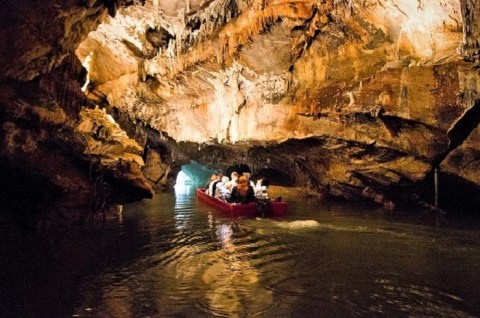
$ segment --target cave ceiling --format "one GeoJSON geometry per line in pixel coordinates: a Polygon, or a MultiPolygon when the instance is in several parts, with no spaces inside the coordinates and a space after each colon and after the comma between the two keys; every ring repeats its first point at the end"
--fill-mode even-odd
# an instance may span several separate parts
{"type": "MultiPolygon", "coordinates": [[[[89,71],[91,86],[107,98],[110,104],[130,114],[133,119],[142,121],[180,141],[207,142],[234,142],[253,139],[279,141],[291,137],[300,138],[315,134],[315,128],[297,114],[325,114],[356,107],[358,111],[368,111],[377,104],[383,89],[392,90],[415,83],[401,83],[405,68],[421,72],[430,67],[458,59],[458,48],[462,38],[460,4],[456,1],[335,1],[250,1],[218,0],[213,1],[147,1],[144,6],[129,7],[119,11],[115,18],[103,23],[80,44],[77,54],[82,61],[89,60],[89,71]],[[377,75],[390,78],[393,83],[374,83],[377,75]],[[365,91],[362,86],[367,81],[372,92],[365,91]]],[[[391,96],[395,99],[388,105],[388,110],[398,112],[410,119],[447,126],[452,123],[441,123],[429,114],[420,114],[412,110],[398,107],[401,102],[397,96],[391,96]]]]}

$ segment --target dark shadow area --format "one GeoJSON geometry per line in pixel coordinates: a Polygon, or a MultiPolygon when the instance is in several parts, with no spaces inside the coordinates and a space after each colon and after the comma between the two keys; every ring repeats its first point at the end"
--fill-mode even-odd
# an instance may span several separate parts
{"type": "Polygon", "coordinates": [[[0,180],[3,180],[0,184],[0,203],[15,225],[25,229],[33,229],[36,225],[37,221],[42,217],[45,210],[45,203],[51,204],[61,197],[62,191],[50,183],[47,179],[32,172],[24,172],[4,165],[0,165],[0,180]]]}
{"type": "MultiPolygon", "coordinates": [[[[438,206],[440,210],[445,212],[447,217],[458,218],[467,218],[480,220],[480,198],[478,195],[480,192],[479,186],[467,180],[457,176],[439,171],[438,178],[438,206]]],[[[426,200],[430,207],[434,209],[435,203],[435,196],[434,173],[432,170],[422,182],[416,185],[416,188],[412,190],[412,193],[417,193],[419,198],[426,200]]]]}
{"type": "MultiPolygon", "coordinates": [[[[106,269],[121,267],[138,258],[141,247],[149,244],[151,238],[144,232],[138,234],[143,226],[137,219],[125,219],[122,225],[123,235],[116,235],[118,225],[111,221],[105,226],[100,225],[84,227],[77,226],[62,230],[50,231],[42,233],[21,229],[12,225],[4,213],[0,217],[0,248],[1,252],[0,263],[1,270],[0,275],[0,317],[71,317],[79,291],[80,285],[87,277],[97,275],[106,269]]],[[[100,299],[102,291],[98,290],[98,295],[91,295],[100,299]]],[[[86,310],[85,316],[91,316],[86,310]]]]}
{"type": "Polygon", "coordinates": [[[238,164],[230,166],[225,170],[225,175],[229,177],[230,178],[232,172],[236,172],[240,175],[245,172],[251,173],[251,170],[249,166],[245,164],[238,164]]]}
{"type": "Polygon", "coordinates": [[[280,186],[291,187],[295,186],[295,183],[293,179],[288,175],[280,171],[274,169],[268,168],[266,168],[259,171],[253,176],[254,178],[263,177],[270,182],[270,184],[276,185],[280,186]]]}
{"type": "Polygon", "coordinates": [[[448,135],[450,142],[449,149],[454,149],[461,145],[464,141],[471,133],[480,123],[480,103],[478,100],[471,108],[467,109],[463,115],[453,124],[451,129],[448,131],[448,135]]]}
{"type": "Polygon", "coordinates": [[[478,195],[480,192],[480,187],[477,185],[462,178],[446,173],[439,173],[439,204],[440,208],[450,214],[458,216],[472,217],[480,219],[480,198],[478,195]]]}

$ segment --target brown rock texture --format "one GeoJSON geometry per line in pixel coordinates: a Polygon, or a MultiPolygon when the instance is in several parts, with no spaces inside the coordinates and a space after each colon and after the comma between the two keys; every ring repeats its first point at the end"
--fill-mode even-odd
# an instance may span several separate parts
{"type": "MultiPolygon", "coordinates": [[[[145,177],[157,189],[170,183],[182,164],[195,160],[210,167],[225,168],[234,163],[250,164],[255,174],[265,174],[282,184],[308,187],[309,192],[355,199],[367,199],[391,208],[400,203],[433,203],[432,171],[437,166],[452,188],[460,192],[465,188],[477,195],[468,195],[472,205],[478,204],[478,150],[479,98],[478,45],[479,11],[473,0],[432,0],[328,0],[296,1],[292,0],[134,1],[93,1],[44,2],[37,11],[38,3],[22,1],[8,4],[5,27],[0,32],[2,59],[0,63],[1,79],[7,84],[2,91],[4,107],[2,118],[5,149],[2,159],[8,168],[13,158],[37,154],[39,150],[30,144],[36,137],[18,123],[22,120],[30,122],[30,115],[42,118],[38,126],[40,131],[50,127],[43,140],[49,139],[60,127],[74,138],[78,132],[90,149],[88,154],[104,167],[122,158],[122,164],[111,174],[122,186],[129,179],[144,197],[150,192],[140,171],[145,159],[145,177]],[[99,122],[82,123],[86,111],[80,112],[83,105],[95,112],[95,103],[109,113],[138,145],[124,135],[122,141],[106,138],[99,122]],[[61,63],[74,52],[85,68],[66,76],[61,63]],[[28,86],[40,90],[39,96],[25,98],[28,86]],[[9,103],[12,98],[23,102],[9,103]]],[[[87,151],[75,142],[76,156],[85,157],[87,151]]]]}
{"type": "Polygon", "coordinates": [[[0,189],[2,204],[12,211],[12,216],[24,225],[32,226],[47,225],[59,222],[85,221],[94,220],[96,213],[106,211],[110,205],[153,196],[153,190],[141,172],[143,149],[116,125],[107,120],[106,113],[92,108],[81,88],[87,74],[73,51],[78,45],[106,16],[108,9],[102,2],[92,2],[67,1],[62,3],[17,1],[9,3],[2,7],[0,39],[2,56],[0,63],[0,174],[2,182],[0,189]]]}

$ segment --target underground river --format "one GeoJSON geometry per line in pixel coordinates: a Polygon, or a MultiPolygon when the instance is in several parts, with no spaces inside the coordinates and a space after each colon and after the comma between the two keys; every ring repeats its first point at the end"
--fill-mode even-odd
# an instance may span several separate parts
{"type": "Polygon", "coordinates": [[[77,227],[42,234],[27,232],[11,227],[4,219],[0,225],[1,273],[0,302],[0,316],[5,317],[392,317],[475,317],[480,315],[480,233],[480,226],[465,221],[455,222],[427,213],[387,213],[373,206],[296,199],[284,189],[277,190],[289,201],[289,215],[283,219],[231,219],[196,201],[193,189],[187,187],[172,193],[157,194],[153,199],[124,206],[122,217],[89,227],[77,227]]]}

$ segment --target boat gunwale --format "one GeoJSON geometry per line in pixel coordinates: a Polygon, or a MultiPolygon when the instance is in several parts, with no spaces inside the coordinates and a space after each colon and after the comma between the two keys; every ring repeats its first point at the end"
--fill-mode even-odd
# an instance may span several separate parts
{"type": "MultiPolygon", "coordinates": [[[[205,189],[197,188],[196,190],[197,198],[198,198],[205,203],[213,206],[225,212],[230,212],[234,216],[256,216],[258,211],[257,202],[252,202],[245,204],[232,204],[213,197],[205,193],[205,189]]],[[[287,202],[283,201],[269,201],[267,207],[267,212],[273,216],[281,216],[287,213],[287,202]]]]}

